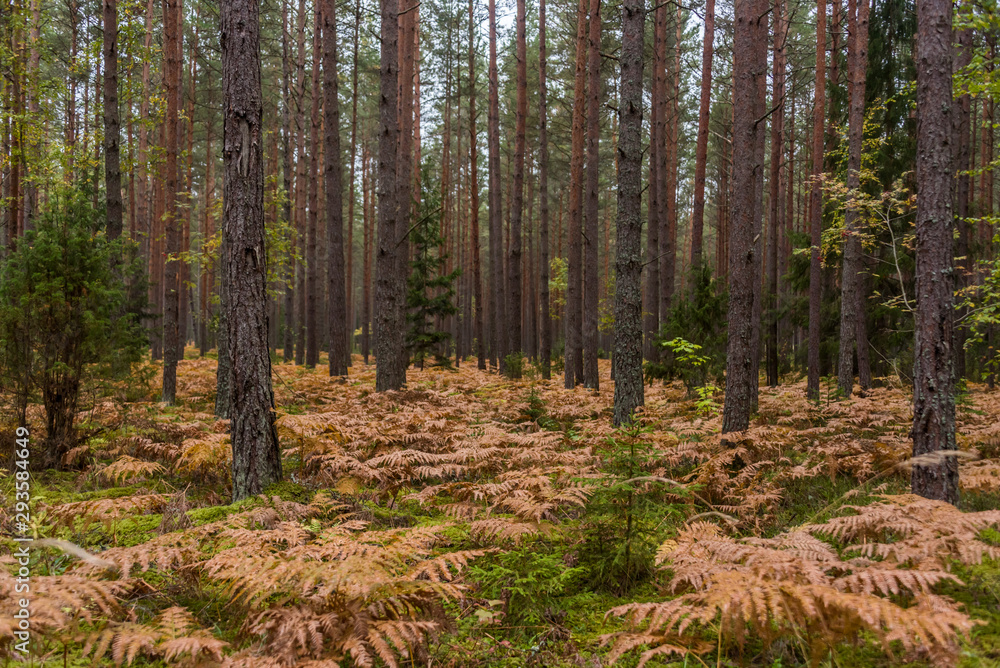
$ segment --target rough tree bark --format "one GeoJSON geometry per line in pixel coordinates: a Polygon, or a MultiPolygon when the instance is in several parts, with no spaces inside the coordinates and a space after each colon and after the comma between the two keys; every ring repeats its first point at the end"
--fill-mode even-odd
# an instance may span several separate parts
{"type": "Polygon", "coordinates": [[[120,125],[118,99],[118,33],[117,0],[104,0],[103,5],[104,102],[104,133],[107,233],[109,239],[116,239],[121,236],[123,225],[123,203],[121,191],[120,148],[120,125]]]}
{"type": "MultiPolygon", "coordinates": [[[[522,222],[524,210],[524,184],[527,102],[526,21],[525,0],[516,0],[516,96],[513,187],[510,217],[510,243],[508,251],[507,277],[508,281],[507,296],[508,302],[507,317],[508,349],[510,353],[519,354],[522,350],[522,222]]],[[[511,378],[520,378],[520,364],[507,369],[511,378]]]]}
{"type": "Polygon", "coordinates": [[[777,302],[779,229],[783,226],[784,204],[781,176],[781,163],[783,151],[783,133],[785,82],[785,45],[787,30],[783,0],[776,0],[774,17],[774,53],[773,57],[770,170],[769,187],[769,218],[767,252],[768,305],[771,310],[767,317],[767,382],[770,387],[778,386],[778,333],[777,302]]]}
{"type": "Polygon", "coordinates": [[[952,3],[948,0],[923,0],[917,4],[917,152],[916,279],[917,307],[915,327],[913,454],[919,460],[913,464],[911,481],[913,494],[957,504],[959,498],[956,450],[953,336],[953,219],[952,201],[954,178],[952,80],[952,3]]]}
{"type": "Polygon", "coordinates": [[[348,364],[347,318],[343,234],[342,169],[340,139],[340,122],[337,73],[336,4],[334,0],[323,0],[322,23],[323,59],[323,81],[325,128],[325,170],[328,291],[329,297],[328,319],[329,347],[329,375],[334,376],[346,376],[348,364]]]}
{"type": "Polygon", "coordinates": [[[714,24],[715,0],[706,0],[704,21],[704,34],[698,130],[696,145],[694,191],[691,228],[691,253],[692,283],[690,289],[693,294],[695,277],[702,261],[705,197],[705,189],[712,82],[712,66],[714,51],[714,24]]]}
{"type": "MultiPolygon", "coordinates": [[[[854,355],[856,347],[860,357],[867,342],[859,339],[859,323],[864,318],[863,285],[863,251],[860,237],[858,209],[849,201],[845,211],[844,225],[846,237],[844,245],[838,373],[838,384],[841,395],[846,398],[851,396],[853,390],[854,366],[854,355]]],[[[868,27],[868,0],[848,0],[848,86],[849,108],[848,116],[849,130],[848,146],[847,187],[852,192],[859,190],[862,152],[867,59],[868,27]]]]}
{"type": "MultiPolygon", "coordinates": [[[[289,0],[282,0],[282,7],[282,109],[282,137],[282,173],[284,195],[282,207],[282,220],[290,231],[293,225],[292,210],[292,168],[291,123],[291,54],[289,46],[288,11],[289,0]]],[[[288,363],[292,357],[291,321],[289,314],[293,296],[291,282],[294,278],[292,263],[288,271],[292,276],[286,275],[288,282],[285,292],[284,309],[283,360],[288,363]]]]}
{"type": "Polygon", "coordinates": [[[820,360],[820,329],[822,286],[820,255],[823,213],[823,198],[820,178],[823,172],[826,59],[826,0],[818,0],[817,5],[815,90],[813,115],[812,178],[810,233],[811,239],[809,295],[807,397],[813,400],[819,400],[820,360]]]}
{"type": "Polygon", "coordinates": [[[496,34],[496,15],[495,0],[489,0],[489,93],[487,121],[488,161],[488,206],[492,319],[491,338],[491,359],[495,359],[502,373],[506,371],[507,339],[504,329],[506,322],[506,309],[504,285],[502,196],[500,176],[499,123],[499,103],[496,34]]]}
{"type": "Polygon", "coordinates": [[[162,400],[168,404],[173,404],[176,396],[176,372],[180,349],[179,313],[180,299],[179,282],[180,276],[178,260],[168,258],[176,258],[181,248],[180,230],[178,226],[177,196],[178,184],[178,121],[181,66],[181,37],[182,17],[177,0],[164,0],[164,50],[165,64],[164,79],[166,94],[164,184],[166,209],[164,215],[167,259],[164,266],[163,353],[163,377],[162,400]]]}
{"type": "Polygon", "coordinates": [[[377,174],[378,204],[378,233],[376,263],[376,296],[374,326],[376,362],[376,391],[399,390],[405,381],[406,369],[399,355],[404,339],[404,323],[405,293],[397,280],[398,230],[399,216],[397,178],[397,145],[399,138],[398,115],[399,0],[380,0],[381,20],[380,62],[379,143],[377,174]]]}
{"type": "Polygon", "coordinates": [[[268,485],[281,480],[281,461],[276,429],[267,334],[265,236],[263,206],[263,139],[259,20],[259,4],[254,0],[222,0],[220,7],[224,108],[224,233],[228,241],[224,260],[229,290],[227,327],[229,348],[232,356],[232,406],[230,427],[233,456],[233,496],[236,501],[262,493],[268,485]]]}
{"type": "Polygon", "coordinates": [[[760,273],[760,238],[753,235],[759,229],[762,210],[758,181],[763,175],[763,143],[764,123],[757,121],[764,116],[765,85],[767,65],[767,46],[768,0],[737,0],[735,8],[734,47],[734,95],[733,156],[740,156],[733,163],[733,182],[728,261],[730,294],[728,310],[728,329],[726,387],[723,417],[722,433],[746,430],[756,399],[758,368],[757,352],[754,346],[754,330],[759,331],[759,322],[754,320],[755,305],[759,304],[761,288],[760,273]]]}
{"type": "MultiPolygon", "coordinates": [[[[410,266],[409,233],[415,201],[419,196],[419,187],[414,188],[414,105],[414,84],[416,69],[415,55],[416,45],[416,26],[419,7],[417,0],[408,0],[409,5],[400,7],[399,28],[399,95],[398,102],[399,124],[399,145],[397,159],[397,273],[396,278],[397,288],[402,296],[399,319],[405,335],[406,323],[406,302],[407,282],[410,266]]],[[[405,373],[409,363],[409,351],[404,344],[396,349],[399,364],[405,373]]],[[[419,169],[415,172],[419,178],[419,169]]]]}
{"type": "Polygon", "coordinates": [[[355,20],[353,34],[352,81],[351,147],[350,152],[349,192],[347,224],[348,228],[347,249],[347,265],[345,279],[347,327],[347,363],[348,367],[352,366],[352,355],[355,325],[354,286],[354,247],[355,207],[355,189],[356,185],[355,166],[357,155],[357,96],[359,72],[358,65],[360,23],[361,19],[361,0],[357,0],[355,8],[355,20]]]}
{"type": "MultiPolygon", "coordinates": [[[[307,367],[314,368],[318,362],[319,354],[318,325],[317,320],[320,302],[319,266],[317,249],[319,202],[319,181],[318,170],[321,117],[320,74],[322,56],[324,56],[324,19],[321,13],[326,10],[317,4],[314,17],[313,46],[313,58],[311,76],[312,95],[310,109],[310,149],[308,173],[308,210],[306,244],[306,284],[305,297],[306,301],[305,324],[306,347],[304,362],[307,367]]],[[[326,65],[325,61],[323,67],[325,73],[326,65]]]]}
{"type": "Polygon", "coordinates": [[[589,102],[587,110],[587,161],[585,254],[584,261],[583,316],[583,383],[586,388],[599,390],[598,358],[598,315],[600,282],[598,272],[599,216],[599,170],[600,112],[602,92],[600,73],[601,53],[601,0],[590,0],[588,71],[589,79],[588,88],[589,102]]]}
{"type": "Polygon", "coordinates": [[[569,202],[567,277],[565,325],[565,366],[564,379],[565,387],[569,389],[582,380],[582,271],[582,205],[584,149],[584,111],[586,106],[585,83],[587,47],[587,0],[580,0],[578,10],[574,88],[574,100],[572,114],[569,202]]]}
{"type": "Polygon", "coordinates": [[[653,64],[651,77],[650,128],[647,209],[647,226],[645,268],[646,274],[643,295],[644,309],[644,355],[647,360],[658,360],[660,356],[654,341],[659,329],[660,286],[659,271],[661,204],[660,199],[661,165],[665,148],[662,134],[663,128],[663,93],[665,85],[665,19],[666,5],[661,5],[655,9],[653,49],[653,64]]]}
{"type": "Polygon", "coordinates": [[[475,308],[474,319],[474,335],[477,340],[477,369],[486,370],[486,340],[484,326],[485,305],[482,286],[480,252],[479,199],[478,164],[475,95],[476,87],[474,41],[474,1],[469,0],[468,10],[469,14],[469,50],[468,57],[469,79],[469,128],[470,150],[470,230],[472,253],[475,308]]]}
{"type": "Polygon", "coordinates": [[[545,0],[539,0],[539,23],[538,30],[539,52],[539,210],[540,217],[539,228],[540,263],[540,358],[543,378],[547,380],[551,377],[552,324],[549,308],[550,293],[549,282],[549,206],[548,175],[549,154],[547,120],[547,92],[546,75],[547,61],[545,0]]]}
{"type": "Polygon", "coordinates": [[[620,55],[621,76],[619,110],[618,170],[615,283],[615,385],[613,422],[617,426],[630,422],[636,407],[643,405],[642,348],[642,309],[641,286],[642,261],[641,250],[641,160],[643,41],[645,13],[643,0],[623,0],[622,47],[620,55]]]}
{"type": "MultiPolygon", "coordinates": [[[[968,172],[970,165],[971,142],[970,131],[971,96],[965,89],[955,102],[956,120],[955,118],[957,172],[955,201],[958,232],[956,247],[956,255],[960,260],[956,270],[956,287],[960,289],[969,285],[969,271],[972,265],[969,258],[970,246],[970,225],[968,221],[970,198],[970,176],[968,172]]],[[[960,70],[970,64],[972,55],[972,30],[964,29],[957,33],[958,57],[955,63],[956,70],[960,70]]],[[[964,327],[955,327],[955,376],[960,379],[966,376],[966,356],[965,347],[966,333],[964,327]]],[[[958,315],[965,315],[966,309],[961,309],[958,315]]]]}

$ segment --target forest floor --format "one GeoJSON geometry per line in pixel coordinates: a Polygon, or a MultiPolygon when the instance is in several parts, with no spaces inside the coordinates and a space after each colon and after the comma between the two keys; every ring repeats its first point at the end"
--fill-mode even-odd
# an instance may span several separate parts
{"type": "MultiPolygon", "coordinates": [[[[610,427],[613,393],[609,365],[602,361],[601,392],[563,389],[561,376],[543,382],[532,368],[514,382],[463,364],[460,370],[410,369],[405,392],[374,393],[374,368],[355,358],[347,381],[331,381],[325,369],[276,364],[274,385],[285,479],[262,496],[230,505],[228,423],[213,417],[216,362],[189,352],[179,366],[177,406],[156,403],[156,366],[120,387],[94,387],[79,420],[84,439],[69,455],[70,472],[37,474],[33,482],[36,543],[32,550],[34,657],[52,665],[195,663],[252,666],[311,665],[538,666],[685,666],[779,666],[1000,665],[1000,393],[970,386],[958,399],[963,494],[960,509],[908,496],[911,406],[910,393],[889,386],[846,401],[807,402],[803,382],[762,389],[750,430],[725,443],[719,436],[722,396],[691,398],[680,383],[647,387],[641,428],[618,432],[610,427]]],[[[13,541],[0,540],[0,657],[12,657],[14,549],[13,541]]],[[[6,474],[0,484],[0,532],[13,534],[13,482],[6,474]]],[[[44,421],[41,406],[31,406],[32,441],[40,444],[44,421]]]]}

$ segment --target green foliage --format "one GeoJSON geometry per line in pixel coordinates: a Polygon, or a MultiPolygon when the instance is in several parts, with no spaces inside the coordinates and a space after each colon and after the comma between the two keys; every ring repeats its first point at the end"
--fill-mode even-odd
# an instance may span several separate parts
{"type": "Polygon", "coordinates": [[[504,364],[503,368],[507,369],[506,373],[509,378],[521,378],[524,374],[526,363],[526,357],[519,351],[511,353],[504,357],[504,364]]]}
{"type": "Polygon", "coordinates": [[[723,283],[712,277],[711,268],[703,266],[697,270],[694,293],[691,299],[678,299],[676,304],[670,311],[657,339],[657,344],[668,352],[657,362],[647,362],[645,366],[645,376],[648,382],[654,379],[682,379],[691,394],[695,388],[702,386],[711,378],[721,381],[725,367],[726,341],[726,324],[728,297],[723,283]]]}
{"type": "Polygon", "coordinates": [[[460,273],[459,269],[445,274],[447,255],[443,252],[440,231],[440,206],[436,205],[436,190],[429,199],[425,197],[423,208],[432,210],[410,230],[410,238],[414,253],[408,280],[407,305],[408,310],[406,344],[414,363],[422,369],[429,354],[434,353],[438,364],[444,364],[448,356],[441,353],[442,344],[450,339],[450,333],[436,329],[436,325],[445,317],[459,312],[453,301],[455,294],[454,283],[460,273]]]}
{"type": "Polygon", "coordinates": [[[26,232],[6,261],[0,292],[0,371],[5,385],[15,388],[21,421],[28,401],[40,392],[47,414],[49,447],[45,464],[57,467],[62,452],[72,445],[73,424],[82,382],[91,379],[111,380],[129,377],[147,342],[139,321],[145,306],[145,290],[129,289],[128,284],[141,284],[141,262],[125,262],[126,243],[122,240],[109,240],[101,229],[103,218],[101,211],[93,209],[86,191],[68,188],[53,193],[47,210],[36,222],[35,229],[26,232]]]}
{"type": "Polygon", "coordinates": [[[602,453],[603,483],[591,498],[584,521],[585,547],[580,550],[580,564],[587,569],[590,586],[623,594],[650,577],[654,571],[655,549],[663,539],[661,531],[666,517],[677,512],[668,497],[682,497],[687,493],[684,487],[653,473],[662,455],[645,437],[652,429],[636,423],[619,429],[608,439],[602,453]]]}
{"type": "Polygon", "coordinates": [[[470,576],[479,583],[485,598],[503,602],[504,622],[507,627],[531,627],[544,623],[544,616],[558,609],[560,597],[569,592],[585,571],[579,567],[567,567],[562,554],[553,550],[541,541],[535,541],[518,548],[479,560],[476,564],[470,567],[470,576]]]}
{"type": "Polygon", "coordinates": [[[566,292],[568,284],[568,265],[565,259],[557,256],[550,259],[550,276],[549,280],[550,294],[550,312],[553,319],[561,318],[565,308],[566,292]]]}

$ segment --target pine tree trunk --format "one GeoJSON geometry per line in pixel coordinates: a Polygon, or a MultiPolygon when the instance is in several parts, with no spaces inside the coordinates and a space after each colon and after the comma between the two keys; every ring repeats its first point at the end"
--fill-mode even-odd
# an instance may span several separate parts
{"type": "Polygon", "coordinates": [[[346,376],[348,372],[347,322],[343,233],[342,170],[340,139],[340,120],[337,76],[338,72],[337,54],[336,7],[334,0],[323,0],[323,81],[325,126],[325,166],[327,257],[329,305],[328,321],[329,331],[329,372],[331,376],[346,376]]]}
{"type": "MultiPolygon", "coordinates": [[[[968,221],[970,196],[970,137],[971,124],[970,120],[971,98],[966,90],[956,101],[956,167],[957,172],[955,205],[958,234],[955,254],[960,259],[956,271],[956,289],[961,289],[968,286],[971,263],[969,259],[970,245],[970,234],[968,221]]],[[[957,379],[966,377],[966,357],[965,346],[966,332],[964,327],[955,327],[955,374],[957,379]]],[[[972,33],[969,28],[957,33],[958,55],[955,67],[958,71],[970,64],[972,55],[972,33]]],[[[966,309],[959,309],[955,316],[961,317],[966,314],[966,309]]]]}
{"type": "Polygon", "coordinates": [[[952,92],[952,3],[945,0],[922,0],[917,6],[917,140],[916,173],[917,186],[916,319],[915,323],[913,456],[921,458],[912,467],[912,490],[914,494],[955,504],[959,501],[958,460],[953,454],[956,449],[953,335],[953,226],[954,142],[952,92]]]}
{"type": "Polygon", "coordinates": [[[491,331],[491,359],[502,372],[506,372],[507,338],[505,329],[506,323],[506,311],[503,263],[503,228],[499,144],[499,103],[496,40],[496,15],[495,0],[489,0],[489,93],[487,123],[488,161],[488,206],[492,324],[491,331]]]}
{"type": "MultiPolygon", "coordinates": [[[[516,94],[513,187],[510,217],[510,242],[508,255],[507,276],[508,281],[507,294],[508,305],[506,329],[508,336],[508,350],[511,354],[520,355],[522,350],[522,228],[524,208],[524,184],[527,102],[526,35],[526,17],[525,0],[516,0],[516,94]]],[[[507,369],[511,378],[520,378],[520,364],[507,369]]]]}
{"type": "Polygon", "coordinates": [[[317,247],[319,196],[319,154],[321,117],[320,70],[323,44],[320,6],[316,5],[315,14],[312,59],[311,86],[313,92],[310,107],[310,143],[308,177],[308,212],[306,242],[306,288],[305,293],[306,303],[305,322],[306,336],[305,365],[310,368],[314,368],[318,362],[319,354],[318,325],[317,320],[320,298],[319,268],[317,247]]]}
{"type": "Polygon", "coordinates": [[[642,367],[642,307],[641,284],[642,265],[641,246],[641,173],[642,151],[640,136],[642,128],[643,29],[645,16],[642,0],[625,0],[623,5],[620,91],[619,110],[618,170],[615,282],[615,333],[614,364],[615,386],[613,423],[617,426],[631,422],[635,409],[644,403],[642,367]]]}
{"type": "MultiPolygon", "coordinates": [[[[416,0],[408,0],[409,4],[400,6],[399,29],[399,96],[398,100],[399,128],[399,146],[397,158],[397,232],[398,240],[396,278],[397,288],[402,296],[399,318],[404,334],[406,329],[406,304],[407,282],[410,266],[409,228],[412,223],[416,193],[414,186],[414,100],[416,20],[418,8],[416,0]]],[[[405,371],[409,365],[409,352],[404,343],[394,349],[398,359],[397,364],[405,371]]]]}
{"type": "MultiPolygon", "coordinates": [[[[40,52],[39,48],[41,19],[40,0],[30,0],[29,5],[31,16],[28,30],[29,48],[27,71],[27,110],[29,119],[38,119],[40,107],[39,100],[41,91],[39,86],[40,52]]],[[[38,139],[30,137],[28,149],[30,157],[25,163],[25,177],[27,181],[24,188],[24,203],[23,208],[24,232],[33,229],[33,221],[38,212],[38,189],[31,177],[40,160],[40,147],[38,139]]]]}
{"type": "Polygon", "coordinates": [[[586,94],[587,22],[587,0],[580,0],[578,10],[574,88],[574,101],[572,114],[569,202],[567,277],[565,327],[565,366],[564,381],[566,389],[570,389],[583,380],[582,339],[582,231],[583,216],[582,205],[586,94]]]}
{"type": "Polygon", "coordinates": [[[706,0],[704,20],[704,36],[702,60],[702,72],[695,160],[694,192],[691,225],[691,268],[692,284],[690,290],[694,290],[694,281],[702,262],[705,197],[705,189],[712,82],[712,64],[714,52],[714,24],[715,0],[706,0]]]}
{"type": "Polygon", "coordinates": [[[538,30],[539,52],[539,206],[540,221],[539,225],[540,287],[540,358],[543,379],[549,380],[551,376],[552,334],[552,323],[550,311],[550,297],[549,276],[550,266],[548,169],[549,165],[549,155],[547,117],[547,86],[546,79],[547,71],[546,20],[545,0],[539,0],[539,23],[538,30]]]}
{"type": "Polygon", "coordinates": [[[776,0],[774,16],[774,46],[772,88],[771,139],[769,194],[769,218],[767,252],[768,309],[767,324],[767,381],[769,386],[776,387],[779,381],[777,297],[779,229],[783,226],[783,200],[781,165],[783,150],[783,133],[785,81],[785,47],[787,31],[783,0],[776,0]]]}
{"type": "Polygon", "coordinates": [[[286,294],[287,319],[286,350],[286,360],[293,358],[296,365],[304,364],[306,281],[305,275],[306,235],[306,199],[310,177],[308,174],[305,141],[306,132],[305,125],[306,90],[305,73],[305,50],[306,20],[307,12],[304,0],[300,0],[298,10],[298,27],[296,77],[296,138],[297,150],[296,173],[294,189],[295,205],[295,217],[294,236],[298,259],[294,265],[293,282],[289,284],[289,290],[286,294]]]}
{"type": "Polygon", "coordinates": [[[750,416],[756,402],[758,363],[754,331],[759,338],[759,321],[755,321],[755,309],[759,309],[761,244],[758,234],[762,209],[760,180],[763,175],[763,123],[757,121],[764,116],[767,61],[767,0],[737,0],[735,11],[734,42],[734,63],[733,182],[729,250],[729,287],[727,362],[722,434],[748,429],[750,416]]]}
{"type": "MultiPolygon", "coordinates": [[[[845,210],[844,226],[846,237],[844,246],[843,263],[838,374],[838,385],[841,395],[846,398],[851,396],[853,389],[854,352],[856,346],[860,358],[863,343],[859,338],[859,326],[864,317],[863,286],[863,252],[860,237],[858,208],[849,203],[845,210]]],[[[849,123],[847,187],[851,191],[859,191],[864,119],[865,91],[865,79],[867,63],[868,0],[848,0],[848,73],[849,123]]]]}
{"type": "Polygon", "coordinates": [[[644,330],[644,353],[646,360],[660,360],[660,352],[654,343],[659,331],[660,317],[660,290],[659,267],[661,220],[661,190],[662,164],[665,148],[663,138],[663,101],[665,82],[665,65],[666,5],[657,7],[654,16],[653,63],[651,78],[649,168],[648,166],[647,227],[645,267],[646,271],[645,288],[643,292],[644,330]]]}
{"type": "Polygon", "coordinates": [[[599,172],[600,110],[602,99],[602,90],[600,73],[601,55],[601,0],[590,0],[588,70],[589,80],[588,87],[589,103],[587,107],[587,172],[586,195],[586,233],[584,237],[585,254],[584,261],[583,318],[582,324],[583,344],[583,379],[584,386],[595,391],[599,389],[598,357],[598,315],[600,282],[598,272],[599,216],[599,172]]]}
{"type": "Polygon", "coordinates": [[[354,349],[354,334],[356,323],[356,313],[354,301],[354,241],[356,184],[355,173],[355,165],[357,154],[357,96],[359,72],[358,66],[359,36],[361,17],[361,0],[357,0],[355,10],[355,22],[353,36],[351,137],[349,182],[350,181],[347,224],[348,228],[347,249],[346,289],[347,337],[347,363],[348,367],[352,366],[352,353],[354,349]]]}
{"type": "MultiPolygon", "coordinates": [[[[189,74],[189,103],[187,113],[187,148],[187,160],[184,190],[185,190],[186,209],[181,230],[181,253],[186,256],[190,249],[190,234],[195,202],[193,198],[194,129],[195,106],[197,94],[199,28],[197,22],[200,17],[200,7],[196,17],[194,38],[190,46],[189,59],[190,63],[189,74]]],[[[179,287],[180,291],[178,324],[179,336],[179,359],[183,359],[186,345],[192,298],[189,287],[190,279],[190,264],[185,260],[179,264],[179,287]]]]}
{"type": "Polygon", "coordinates": [[[363,243],[362,271],[363,275],[362,288],[362,312],[361,316],[362,334],[362,353],[365,365],[369,364],[370,349],[371,305],[371,281],[372,277],[371,254],[373,243],[372,224],[369,213],[370,174],[368,145],[366,141],[362,145],[362,209],[363,243]]]}
{"type": "Polygon", "coordinates": [[[181,68],[181,43],[182,15],[178,6],[178,0],[164,0],[164,41],[166,101],[165,133],[164,192],[166,210],[164,216],[167,259],[164,266],[163,351],[163,379],[162,400],[168,404],[174,404],[176,396],[176,374],[177,362],[182,352],[180,348],[179,314],[180,298],[179,283],[180,279],[179,262],[176,258],[181,250],[181,238],[178,223],[178,159],[179,95],[181,68]]]}
{"type": "Polygon", "coordinates": [[[229,290],[227,322],[228,346],[232,356],[232,405],[230,429],[233,455],[233,496],[235,501],[262,493],[269,484],[281,481],[282,467],[275,425],[274,403],[267,335],[265,231],[263,209],[263,135],[258,3],[253,0],[223,0],[220,4],[223,90],[224,96],[224,234],[228,241],[224,261],[229,290]]]}
{"type": "Polygon", "coordinates": [[[206,124],[206,152],[205,161],[206,167],[204,195],[204,219],[202,228],[203,242],[203,253],[201,263],[202,272],[200,310],[200,354],[203,358],[210,348],[209,341],[210,335],[208,323],[211,317],[211,310],[209,306],[209,300],[214,291],[214,270],[207,252],[204,252],[205,241],[212,238],[215,234],[214,225],[214,217],[212,213],[212,201],[215,186],[214,179],[214,169],[215,155],[212,151],[213,145],[213,131],[212,114],[206,124]]]}
{"type": "Polygon", "coordinates": [[[123,225],[123,204],[121,190],[120,147],[120,124],[118,102],[118,33],[117,0],[103,0],[104,103],[104,133],[107,233],[108,238],[116,239],[121,236],[123,225]]]}
{"type": "MultiPolygon", "coordinates": [[[[661,38],[656,46],[659,52],[660,67],[658,71],[661,95],[655,102],[661,107],[658,113],[657,168],[657,181],[654,185],[657,189],[657,217],[659,228],[657,257],[659,285],[658,293],[659,303],[658,309],[659,317],[657,332],[668,319],[672,297],[675,254],[674,238],[676,234],[675,225],[675,203],[671,198],[671,190],[675,196],[676,189],[670,186],[674,178],[674,156],[676,145],[673,135],[677,117],[673,113],[671,100],[675,97],[673,82],[668,86],[667,75],[667,48],[668,44],[666,6],[660,8],[663,13],[661,38]]],[[[662,355],[662,351],[657,351],[657,355],[662,355]]]]}
{"type": "MultiPolygon", "coordinates": [[[[477,133],[476,126],[476,85],[474,35],[474,1],[469,0],[468,8],[469,16],[469,46],[468,59],[469,81],[469,174],[470,218],[469,222],[473,271],[473,297],[475,301],[474,326],[474,336],[477,341],[477,369],[486,370],[487,355],[486,348],[486,331],[484,325],[486,306],[483,290],[480,254],[479,194],[477,133]]],[[[491,229],[491,260],[492,264],[492,226],[491,229]]]]}
{"type": "MultiPolygon", "coordinates": [[[[291,122],[291,56],[289,44],[288,13],[288,0],[283,0],[282,6],[283,29],[282,34],[282,166],[283,189],[285,194],[282,207],[282,219],[293,237],[292,200],[292,171],[291,122]]],[[[292,360],[292,348],[291,317],[293,298],[294,265],[290,261],[285,273],[286,285],[283,307],[284,325],[282,334],[283,352],[283,361],[287,363],[292,360]]]]}
{"type": "Polygon", "coordinates": [[[825,82],[826,74],[826,0],[818,0],[816,35],[816,67],[813,118],[812,173],[813,180],[810,205],[811,210],[810,223],[811,249],[810,258],[807,395],[810,400],[819,401],[820,363],[820,329],[822,289],[822,275],[820,259],[823,213],[823,198],[820,177],[823,171],[824,141],[825,82]]]}
{"type": "Polygon", "coordinates": [[[379,109],[380,115],[378,169],[378,238],[377,242],[375,315],[376,391],[399,390],[405,381],[406,370],[399,355],[399,349],[403,347],[405,295],[404,286],[397,281],[398,271],[399,237],[405,230],[399,230],[400,215],[397,165],[399,133],[398,117],[399,61],[399,0],[380,0],[381,17],[380,42],[380,92],[379,109]]]}

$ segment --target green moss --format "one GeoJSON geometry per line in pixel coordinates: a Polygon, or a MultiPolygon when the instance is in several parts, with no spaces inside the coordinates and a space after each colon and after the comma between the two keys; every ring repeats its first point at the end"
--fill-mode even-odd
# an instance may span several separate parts
{"type": "Polygon", "coordinates": [[[308,504],[316,492],[299,484],[285,480],[277,483],[273,483],[265,489],[264,494],[269,497],[273,496],[277,496],[284,501],[293,501],[299,503],[308,504]]]}
{"type": "Polygon", "coordinates": [[[136,516],[120,520],[104,530],[110,539],[115,540],[118,547],[131,547],[147,541],[156,536],[156,532],[162,520],[162,516],[158,514],[136,516]]]}
{"type": "Polygon", "coordinates": [[[187,514],[195,526],[206,524],[223,519],[233,512],[233,506],[211,506],[209,507],[199,508],[187,511],[187,514]]]}

